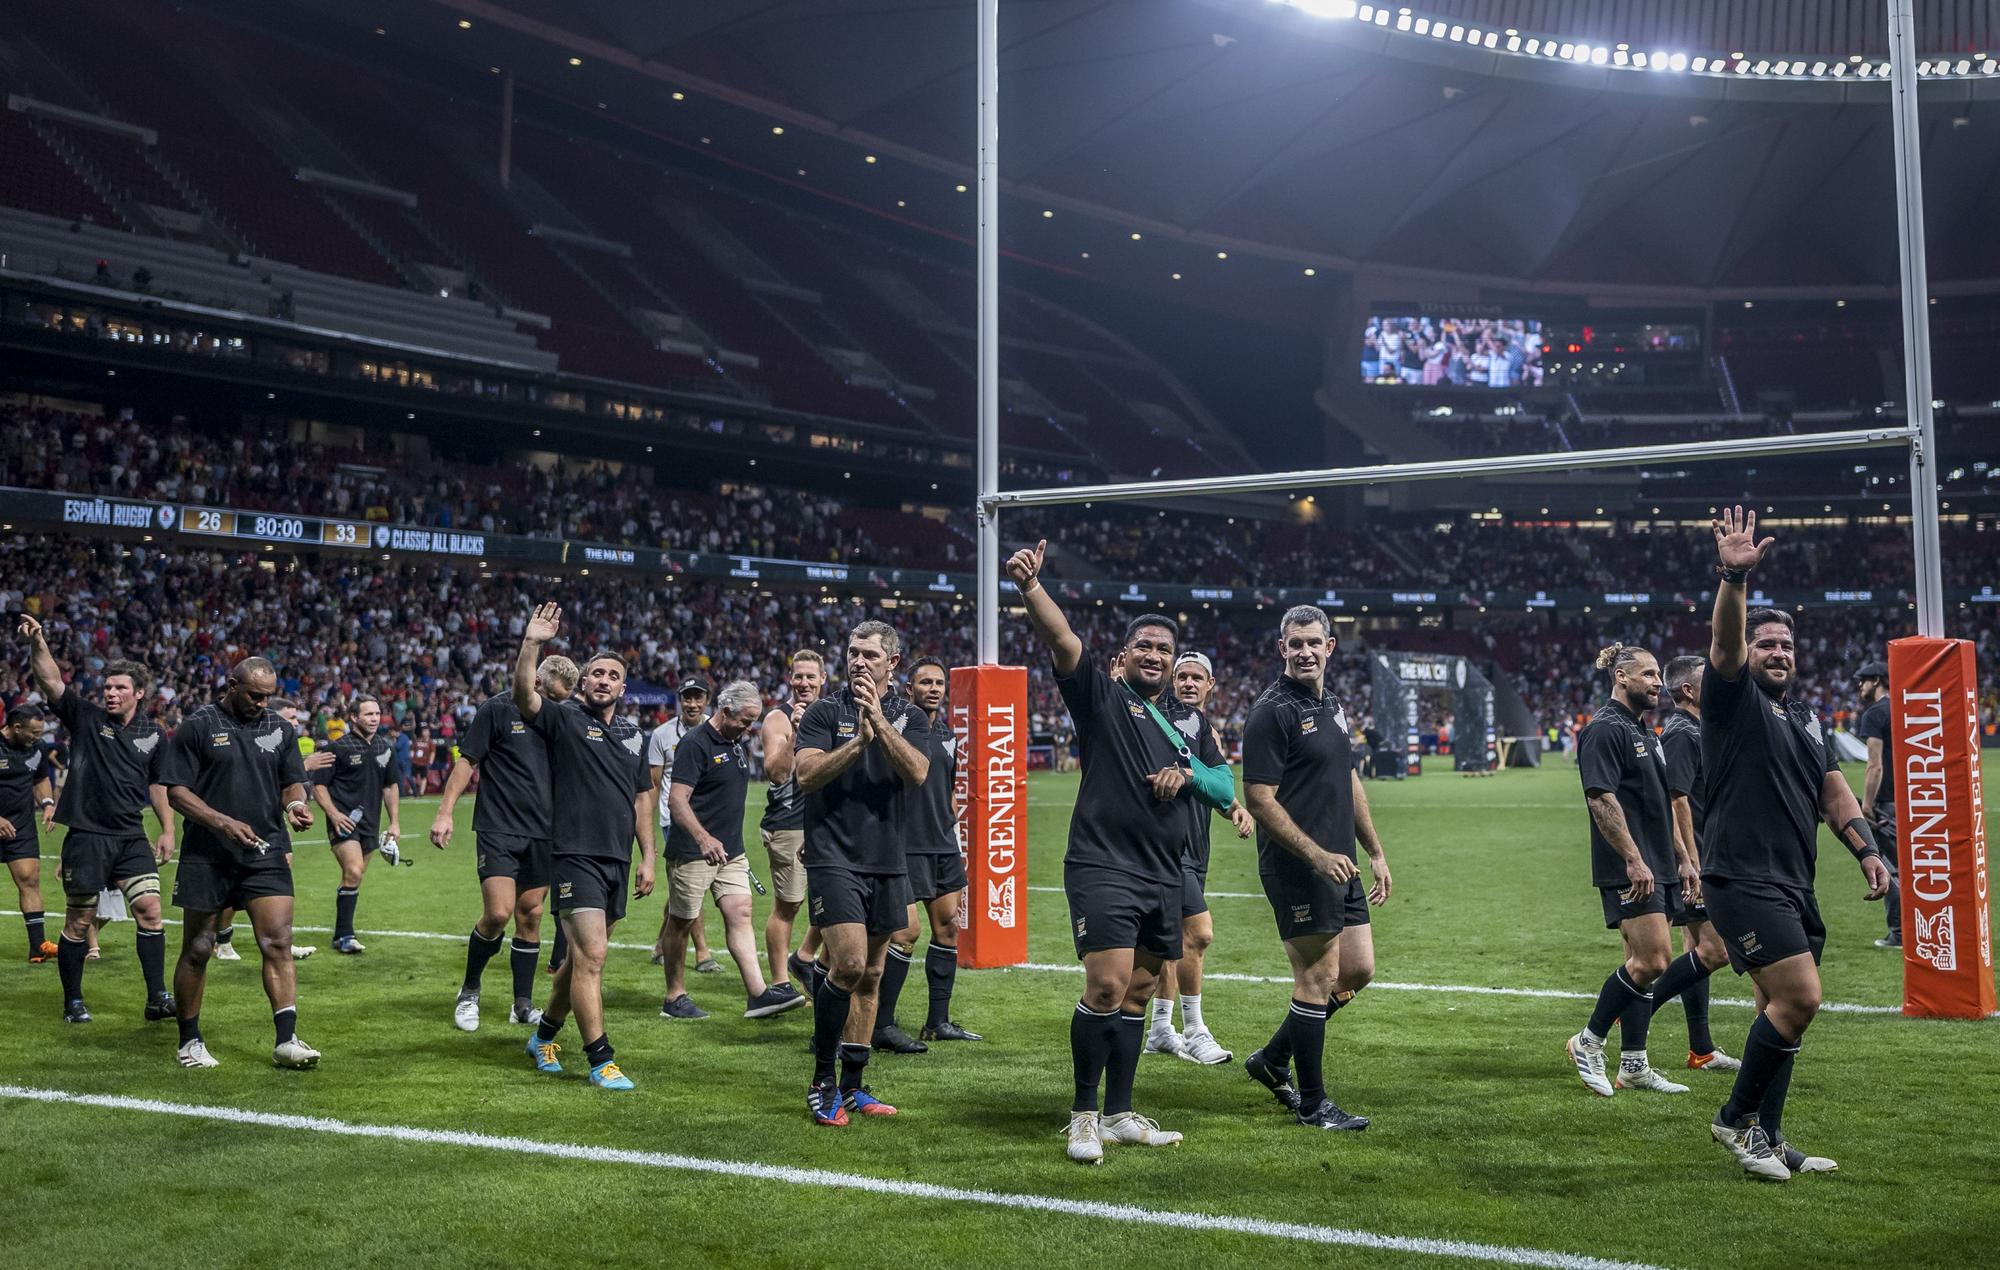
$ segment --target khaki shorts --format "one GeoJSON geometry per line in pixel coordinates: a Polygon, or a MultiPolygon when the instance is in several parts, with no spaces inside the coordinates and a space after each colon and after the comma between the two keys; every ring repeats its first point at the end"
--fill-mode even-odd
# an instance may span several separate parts
{"type": "Polygon", "coordinates": [[[801,905],[807,897],[807,881],[805,871],[800,861],[804,838],[803,829],[798,830],[763,831],[762,837],[769,859],[773,887],[778,901],[801,905]]]}
{"type": "Polygon", "coordinates": [[[720,865],[713,865],[701,860],[677,862],[670,867],[669,915],[684,920],[694,920],[701,917],[703,896],[711,892],[718,901],[731,896],[751,896],[750,875],[746,857],[739,856],[720,865]]]}

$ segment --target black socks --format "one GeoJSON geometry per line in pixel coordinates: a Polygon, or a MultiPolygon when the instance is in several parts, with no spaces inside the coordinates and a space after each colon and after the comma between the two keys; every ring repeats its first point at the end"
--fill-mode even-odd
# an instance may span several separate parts
{"type": "Polygon", "coordinates": [[[602,1035],[585,1043],[584,1050],[587,1062],[593,1069],[614,1059],[614,1051],[606,1035],[602,1035]]]}
{"type": "Polygon", "coordinates": [[[22,913],[27,935],[29,958],[41,956],[41,946],[45,941],[45,914],[40,911],[22,913]]]}
{"type": "Polygon", "coordinates": [[[355,912],[358,900],[358,888],[339,887],[336,893],[336,921],[333,937],[336,940],[353,937],[355,912]]]}
{"type": "Polygon", "coordinates": [[[887,948],[884,966],[880,979],[875,1027],[877,1031],[897,1023],[896,1010],[899,997],[912,966],[912,957],[909,950],[891,943],[887,948]]]}
{"type": "Polygon", "coordinates": [[[136,933],[135,948],[149,995],[156,996],[165,992],[165,933],[163,929],[148,930],[141,927],[136,933]]]}
{"type": "Polygon", "coordinates": [[[843,1094],[861,1088],[871,1050],[868,1044],[842,1043],[838,1047],[840,1064],[839,1089],[843,1094]]]}
{"type": "Polygon", "coordinates": [[[1073,1111],[1097,1111],[1099,1085],[1111,1056],[1113,1030],[1116,1025],[1117,1012],[1099,1014],[1079,1001],[1072,1016],[1071,1043],[1075,1092],[1073,1111]]]}
{"type": "Polygon", "coordinates": [[[814,1033],[815,1083],[831,1083],[835,1075],[835,1061],[851,1007],[851,992],[838,987],[829,975],[821,977],[814,1001],[814,1033]]]}
{"type": "Polygon", "coordinates": [[[510,944],[510,963],[512,974],[513,996],[516,1004],[531,1005],[534,994],[534,978],[537,967],[540,944],[536,941],[524,941],[517,937],[510,944]]]}
{"type": "Polygon", "coordinates": [[[1296,1086],[1299,1092],[1301,1112],[1309,1114],[1316,1109],[1325,1098],[1323,1076],[1323,1055],[1325,1030],[1329,1012],[1326,1007],[1293,999],[1290,1004],[1286,1021],[1281,1027],[1287,1034],[1297,1073],[1296,1086]]]}
{"type": "Polygon", "coordinates": [[[954,989],[957,964],[956,947],[946,947],[933,942],[927,948],[925,966],[929,992],[929,1004],[926,1027],[936,1028],[949,1021],[949,1008],[954,989]]]}
{"type": "Polygon", "coordinates": [[[273,1019],[276,1036],[274,1044],[282,1045],[295,1038],[297,1011],[294,1005],[274,1011],[273,1019]]]}
{"type": "Polygon", "coordinates": [[[1633,1034],[1633,1022],[1626,1022],[1623,1037],[1625,1049],[1643,1049],[1651,1012],[1651,995],[1634,984],[1622,965],[1605,981],[1587,1027],[1588,1034],[1601,1040],[1607,1036],[1613,1024],[1631,1012],[1644,1009],[1638,1017],[1637,1038],[1633,1034]]]}
{"type": "Polygon", "coordinates": [[[74,940],[64,932],[58,942],[58,968],[65,1004],[82,999],[82,986],[85,962],[88,951],[88,941],[74,940]]]}
{"type": "Polygon", "coordinates": [[[1103,1112],[1107,1116],[1125,1113],[1132,1111],[1133,1088],[1144,1040],[1145,1014],[1126,1014],[1121,1010],[1113,1016],[1108,1059],[1106,1066],[1103,1112]]]}
{"type": "Polygon", "coordinates": [[[461,991],[467,993],[478,993],[484,969],[499,950],[502,942],[501,936],[497,934],[490,938],[481,935],[475,926],[469,937],[468,942],[465,975],[461,991]]]}
{"type": "Polygon", "coordinates": [[[1676,996],[1681,997],[1688,1020],[1690,1051],[1697,1054],[1710,1054],[1714,1048],[1708,1025],[1709,983],[1711,972],[1692,949],[1674,960],[1664,974],[1651,987],[1655,1010],[1676,996]]]}
{"type": "Polygon", "coordinates": [[[1799,1046],[1785,1038],[1764,1013],[1760,1013],[1750,1028],[1740,1069],[1728,1101],[1722,1109],[1721,1118],[1726,1124],[1739,1125],[1745,1116],[1775,1112],[1781,1116],[1784,1096],[1788,1090],[1790,1068],[1799,1046]],[[1774,1106],[1766,1097],[1775,1088],[1778,1095],[1774,1106]]]}

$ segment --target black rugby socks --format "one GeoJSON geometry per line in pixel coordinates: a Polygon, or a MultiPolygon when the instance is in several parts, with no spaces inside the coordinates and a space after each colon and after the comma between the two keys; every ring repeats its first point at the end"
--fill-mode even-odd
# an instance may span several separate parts
{"type": "Polygon", "coordinates": [[[927,948],[925,963],[929,1002],[926,1027],[935,1028],[949,1021],[949,1009],[954,990],[957,965],[956,947],[946,947],[933,942],[927,948]]]}
{"type": "MultiPolygon", "coordinates": [[[[1766,1095],[1782,1074],[1787,1077],[1784,1088],[1788,1090],[1790,1065],[1799,1045],[1785,1038],[1765,1013],[1760,1013],[1750,1028],[1740,1069],[1730,1096],[1721,1113],[1724,1123],[1739,1125],[1745,1116],[1763,1112],[1766,1095]]],[[[1777,1108],[1782,1111],[1782,1089],[1777,1108]]]]}
{"type": "Polygon", "coordinates": [[[1112,1038],[1117,1012],[1099,1014],[1079,1001],[1072,1015],[1071,1042],[1075,1096],[1072,1110],[1080,1112],[1097,1110],[1099,1087],[1111,1054],[1112,1038]]]}
{"type": "Polygon", "coordinates": [[[1109,1053],[1105,1069],[1103,1113],[1108,1116],[1131,1112],[1133,1089],[1143,1045],[1146,1019],[1144,1013],[1128,1014],[1121,1010],[1111,1017],[1109,1053]]]}
{"type": "Polygon", "coordinates": [[[490,938],[481,935],[476,927],[469,934],[465,973],[461,991],[467,993],[477,993],[479,989],[484,970],[490,961],[498,953],[502,940],[498,933],[490,938]]]}

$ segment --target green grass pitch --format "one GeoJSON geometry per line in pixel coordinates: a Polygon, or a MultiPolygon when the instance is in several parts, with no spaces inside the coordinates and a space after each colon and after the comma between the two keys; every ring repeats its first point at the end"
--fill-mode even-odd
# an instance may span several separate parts
{"type": "MultiPolygon", "coordinates": [[[[1567,1068],[1561,1044],[1588,1013],[1584,1000],[1374,987],[1332,1021],[1327,1044],[1329,1084],[1344,1106],[1375,1118],[1365,1135],[1316,1134],[1291,1126],[1239,1063],[1280,1021],[1284,984],[1219,978],[1203,994],[1209,1024],[1239,1061],[1216,1069],[1149,1055],[1139,1070],[1138,1107],[1188,1137],[1178,1149],[1113,1148],[1102,1168],[1072,1166],[1061,1149],[1069,1094],[1068,1021],[1081,979],[1068,969],[961,972],[955,1014],[990,1039],[914,1057],[877,1056],[869,1079],[903,1114],[834,1131],[812,1127],[803,1106],[810,1011],[744,1021],[734,969],[689,980],[713,1018],[695,1025],[658,1018],[662,981],[642,951],[613,950],[607,970],[609,1031],[636,1091],[611,1094],[589,1088],[572,1027],[563,1078],[536,1075],[505,1016],[506,956],[488,968],[485,1025],[468,1036],[449,1021],[464,944],[365,932],[464,933],[478,912],[468,800],[450,853],[423,842],[432,804],[414,804],[404,820],[415,868],[371,868],[360,902],[365,956],[337,958],[319,930],[298,935],[321,951],[299,967],[300,1032],[326,1053],[316,1072],[276,1072],[253,942],[241,937],[245,961],[213,966],[203,1024],[221,1068],[192,1073],[175,1066],[172,1023],[145,1025],[130,924],[110,927],[86,988],[97,1022],[79,1029],[59,1022],[55,965],[22,965],[19,919],[0,917],[0,1084],[681,1156],[1518,1249],[1534,1265],[1564,1253],[1678,1267],[1976,1265],[2000,1247],[2000,1035],[1991,1024],[1920,1023],[1892,1014],[1823,1013],[1805,1041],[1787,1120],[1788,1137],[1841,1163],[1839,1173],[1772,1186],[1746,1181],[1706,1132],[1728,1077],[1680,1070],[1686,1036],[1678,1003],[1654,1021],[1652,1057],[1694,1092],[1592,1099],[1567,1068]]],[[[0,1096],[0,1139],[9,1144],[2,1262],[27,1267],[138,1258],[160,1265],[923,1264],[1006,1265],[1448,1265],[1416,1251],[1297,1242],[1297,1234],[1191,1229],[745,1176],[238,1122],[0,1096]]],[[[1562,761],[1475,781],[1443,773],[1368,787],[1395,873],[1396,895],[1375,915],[1380,981],[1593,992],[1619,955],[1586,878],[1586,817],[1573,767],[1562,761]]],[[[1888,1005],[1899,1001],[1899,958],[1870,946],[1882,923],[1850,861],[1824,837],[1820,895],[1831,933],[1823,972],[1828,1002],[1888,1005]]],[[[1218,825],[1211,886],[1218,937],[1210,972],[1275,977],[1284,967],[1255,874],[1254,851],[1218,825]]],[[[1030,781],[1031,884],[1056,888],[1074,777],[1042,774],[1030,781]]],[[[330,926],[336,873],[324,845],[299,848],[299,926],[330,926]]],[[[1031,960],[1072,967],[1062,895],[1039,889],[1030,896],[1031,960]]],[[[1715,978],[1714,1034],[1740,1052],[1749,984],[1725,972],[1715,978]]],[[[650,944],[665,902],[662,890],[633,906],[618,942],[650,944]]],[[[905,991],[904,1022],[922,1021],[922,966],[905,991]]]]}

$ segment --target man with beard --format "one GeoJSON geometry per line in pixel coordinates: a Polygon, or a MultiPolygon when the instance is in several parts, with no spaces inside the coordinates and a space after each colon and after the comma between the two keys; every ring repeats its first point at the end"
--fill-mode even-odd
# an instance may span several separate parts
{"type": "Polygon", "coordinates": [[[1585,1029],[1568,1039],[1566,1052],[1586,1088],[1599,1096],[1611,1097],[1617,1087],[1683,1094],[1688,1089],[1651,1069],[1645,1046],[1654,1002],[1649,987],[1666,972],[1671,956],[1670,917],[1681,916],[1686,895],[1699,896],[1700,882],[1692,856],[1683,854],[1667,793],[1665,758],[1655,733],[1641,720],[1659,702],[1661,677],[1656,658],[1647,650],[1619,643],[1601,650],[1594,664],[1612,676],[1612,695],[1579,735],[1577,761],[1589,811],[1592,879],[1600,891],[1606,927],[1620,930],[1625,955],[1620,966],[1606,979],[1585,1029]],[[1621,1028],[1621,1055],[1615,1083],[1605,1075],[1604,1042],[1615,1019],[1621,1028]]]}
{"type": "MultiPolygon", "coordinates": [[[[310,780],[333,765],[335,755],[328,749],[319,748],[314,740],[306,734],[307,720],[297,703],[289,698],[275,698],[269,706],[295,730],[304,772],[310,780]]],[[[233,908],[225,908],[216,916],[217,936],[212,960],[230,962],[242,960],[233,945],[233,921],[235,914],[233,908]]],[[[316,950],[315,946],[294,943],[290,947],[294,960],[307,960],[316,950]]],[[[289,837],[281,823],[280,831],[284,839],[283,848],[288,866],[292,863],[289,837]]]]}
{"type": "Polygon", "coordinates": [[[538,607],[524,630],[511,695],[525,724],[547,742],[550,772],[555,902],[570,948],[554,978],[547,1008],[525,1048],[539,1072],[560,1074],[556,1038],[574,1008],[593,1085],[608,1090],[630,1090],[634,1084],[621,1071],[603,1025],[602,976],[610,935],[625,911],[628,882],[636,899],[650,894],[654,886],[655,849],[652,786],[644,756],[645,739],[638,727],[615,716],[625,689],[625,662],[614,654],[599,652],[585,663],[578,695],[558,703],[545,699],[536,687],[541,647],[560,632],[561,607],[549,602],[538,607]],[[635,873],[630,849],[636,835],[642,855],[635,873]]]}
{"type": "MultiPolygon", "coordinates": [[[[428,836],[439,850],[448,847],[454,831],[456,802],[470,786],[475,769],[481,776],[473,816],[477,873],[482,896],[482,913],[468,939],[466,967],[453,1012],[455,1026],[469,1032],[478,1028],[480,987],[484,969],[498,951],[510,917],[515,925],[510,952],[513,1003],[509,1021],[518,1024],[537,1024],[541,1015],[532,1002],[540,930],[553,867],[553,831],[550,818],[549,767],[546,741],[523,721],[511,695],[493,695],[480,705],[460,745],[459,760],[449,774],[428,836]]],[[[571,659],[554,654],[542,660],[536,670],[538,692],[551,706],[570,699],[581,673],[571,659]]]]}
{"type": "Polygon", "coordinates": [[[378,698],[365,694],[356,698],[349,711],[350,727],[328,747],[335,760],[312,786],[312,793],[326,819],[329,844],[341,873],[332,946],[337,953],[354,955],[365,949],[354,933],[359,891],[370,857],[379,850],[391,869],[396,864],[400,829],[400,794],[391,766],[394,756],[393,743],[380,732],[381,706],[378,698]],[[389,819],[386,835],[378,836],[380,810],[386,803],[389,819]]]}
{"type": "MultiPolygon", "coordinates": [[[[647,739],[647,756],[655,793],[660,835],[663,841],[671,832],[668,790],[678,745],[682,739],[702,726],[709,716],[710,688],[705,679],[689,678],[679,685],[676,715],[652,730],[647,739]]],[[[720,963],[713,957],[706,939],[705,924],[699,911],[690,927],[695,948],[697,972],[707,974],[720,972],[720,963]]],[[[665,965],[667,916],[663,913],[662,925],[656,939],[652,960],[654,965],[665,965]]]]}
{"type": "Polygon", "coordinates": [[[322,1055],[296,1035],[295,967],[290,947],[294,891],[285,830],[311,826],[302,760],[291,725],[266,706],[275,693],[276,671],[267,659],[250,656],[230,670],[220,702],[193,710],[174,732],[160,774],[172,805],[188,822],[188,842],[175,880],[174,903],[183,910],[183,943],[175,974],[179,1035],[178,1061],[187,1068],[211,1068],[219,1064],[206,1047],[199,1019],[218,912],[226,907],[246,910],[261,954],[263,984],[272,1008],[276,1036],[272,1063],[285,1068],[313,1068],[322,1055]]]}
{"type": "MultiPolygon", "coordinates": [[[[1182,957],[1163,966],[1144,1052],[1168,1053],[1205,1065],[1226,1064],[1234,1055],[1221,1047],[1205,1024],[1201,1011],[1202,964],[1213,941],[1213,922],[1204,893],[1209,866],[1212,812],[1204,804],[1190,803],[1191,827],[1182,862],[1182,957]],[[1182,1009],[1183,1030],[1177,1034],[1170,1023],[1176,993],[1182,1009]]],[[[1209,656],[1197,651],[1180,652],[1173,670],[1173,692],[1181,702],[1206,715],[1207,705],[1217,683],[1209,656]]],[[[1228,814],[1240,838],[1248,838],[1256,823],[1241,803],[1235,803],[1228,814]]],[[[1211,724],[1219,751],[1221,747],[1220,731],[1211,724]]]]}
{"type": "Polygon", "coordinates": [[[1105,1143],[1171,1147],[1183,1139],[1132,1109],[1133,1086],[1144,1038],[1145,1011],[1164,963],[1182,955],[1182,856],[1187,840],[1196,760],[1209,772],[1224,765],[1207,720],[1167,690],[1179,632],[1171,618],[1143,613],[1127,625],[1116,679],[1106,671],[1104,658],[1085,656],[1085,647],[1040,579],[1047,543],[1014,553],[1005,566],[1025,605],[1035,637],[1050,653],[1052,670],[1079,737],[1081,777],[1065,853],[1064,880],[1076,953],[1084,965],[1085,990],[1071,1017],[1070,1040],[1075,1092],[1065,1150],[1075,1163],[1100,1164],[1105,1143]],[[1098,1106],[1100,1081],[1105,1088],[1102,1114],[1098,1106]]]}
{"type": "Polygon", "coordinates": [[[1732,1092],[1712,1123],[1711,1133],[1752,1176],[1774,1181],[1835,1168],[1834,1161],[1801,1153],[1783,1138],[1782,1120],[1796,1055],[1822,998],[1817,964],[1826,939],[1814,892],[1818,823],[1826,823],[1858,861],[1872,900],[1883,897],[1892,883],[1885,862],[1812,708],[1786,698],[1796,670],[1792,618],[1774,608],[1745,612],[1747,579],[1775,540],[1755,538],[1756,513],[1729,509],[1715,525],[1720,580],[1714,605],[1711,648],[1702,690],[1703,759],[1710,792],[1708,833],[1703,843],[1702,881],[1709,912],[1736,971],[1752,975],[1758,1006],[1732,1092]]]}
{"type": "Polygon", "coordinates": [[[807,895],[806,875],[800,858],[804,839],[804,807],[796,785],[794,751],[797,725],[808,707],[819,698],[825,683],[824,658],[811,648],[794,651],[787,664],[791,702],[767,711],[761,726],[765,773],[769,786],[760,828],[771,875],[773,906],[763,931],[772,990],[782,994],[811,996],[815,989],[814,963],[791,953],[794,920],[807,895]],[[801,981],[796,988],[790,980],[795,973],[801,981]]]}
{"type": "Polygon", "coordinates": [[[1370,1119],[1347,1113],[1326,1094],[1323,1061],[1325,1029],[1332,1014],[1347,1007],[1375,975],[1375,959],[1369,906],[1386,903],[1394,883],[1351,753],[1351,737],[1344,709],[1325,687],[1325,671],[1334,646],[1328,615],[1315,605],[1299,605],[1285,612],[1279,628],[1283,675],[1260,695],[1246,722],[1244,744],[1244,798],[1256,822],[1260,879],[1270,902],[1295,983],[1287,1015],[1267,1044],[1246,1058],[1245,1071],[1309,1128],[1331,1131],[1364,1131],[1370,1119]],[[1374,882],[1365,891],[1359,876],[1357,845],[1369,855],[1374,882]],[[1290,1064],[1298,1064],[1297,1086],[1290,1082],[1290,1064]]]}
{"type": "Polygon", "coordinates": [[[905,927],[910,893],[904,847],[909,819],[909,791],[924,784],[929,765],[922,748],[927,718],[893,686],[902,646],[898,631],[881,620],[860,622],[849,634],[846,650],[847,685],[841,692],[822,698],[806,711],[798,727],[795,774],[805,801],[805,849],[811,918],[822,938],[826,965],[815,995],[814,1076],[806,1101],[816,1125],[845,1127],[850,1113],[875,1117],[895,1116],[896,1108],[875,1097],[863,1081],[873,1035],[879,983],[891,935],[905,927]]]}
{"type": "Polygon", "coordinates": [[[953,797],[957,766],[953,730],[943,711],[949,678],[941,659],[927,655],[915,661],[910,674],[910,700],[929,720],[922,747],[930,767],[923,785],[912,791],[906,850],[912,900],[906,928],[891,937],[879,992],[873,1047],[899,1053],[924,1053],[932,1041],[976,1041],[984,1039],[948,1017],[957,966],[958,909],[968,879],[959,845],[953,797]],[[913,1040],[896,1022],[896,1003],[913,962],[914,945],[920,934],[918,909],[923,908],[932,934],[925,959],[929,1006],[920,1039],[913,1040]]]}
{"type": "Polygon", "coordinates": [[[717,695],[715,712],[679,740],[666,787],[671,821],[665,850],[670,880],[668,911],[663,937],[666,995],[660,1014],[669,1019],[698,1020],[709,1016],[687,996],[685,971],[688,933],[701,919],[704,900],[712,895],[724,919],[726,940],[746,991],[745,1018],[765,1018],[805,1004],[803,995],[773,992],[765,983],[758,962],[753,928],[751,875],[743,848],[743,813],[750,777],[744,742],[762,710],[762,693],[746,679],[726,684],[717,695]]]}
{"type": "Polygon", "coordinates": [[[5,863],[15,884],[26,929],[29,963],[41,963],[58,954],[57,945],[46,938],[40,888],[40,860],[37,824],[42,809],[54,807],[50,767],[42,752],[42,712],[38,706],[18,706],[7,712],[4,728],[0,728],[0,861],[5,863]]]}
{"type": "Polygon", "coordinates": [[[84,1024],[92,1020],[81,991],[99,893],[114,886],[122,893],[138,929],[134,946],[148,992],[144,1018],[154,1022],[174,1016],[175,1003],[165,984],[165,941],[157,869],[174,854],[175,830],[165,788],[158,776],[167,734],[140,709],[151,680],[145,668],[131,661],[111,661],[102,671],[103,706],[92,703],[66,685],[38,620],[23,614],[18,633],[31,643],[30,670],[37,689],[69,734],[69,771],[54,819],[67,827],[59,868],[67,907],[57,956],[65,1021],[84,1024]],[[144,811],[151,806],[162,830],[150,846],[145,838],[144,811]]]}

